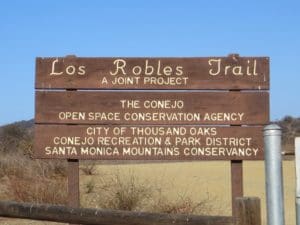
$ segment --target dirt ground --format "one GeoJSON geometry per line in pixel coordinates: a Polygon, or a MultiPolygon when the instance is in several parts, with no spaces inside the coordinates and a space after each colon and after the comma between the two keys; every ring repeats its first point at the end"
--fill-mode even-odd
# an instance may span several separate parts
{"type": "MultiPolygon", "coordinates": [[[[197,202],[204,198],[209,198],[215,205],[210,214],[230,215],[231,209],[230,164],[227,162],[186,162],[182,163],[162,163],[140,164],[118,165],[98,165],[95,175],[89,176],[81,175],[81,202],[84,207],[93,207],[97,206],[96,199],[85,191],[88,182],[92,182],[96,185],[103,175],[118,173],[122,176],[128,176],[128,174],[133,174],[141,180],[150,183],[163,191],[166,196],[171,199],[177,199],[183,196],[190,197],[197,202]]],[[[256,196],[261,199],[263,223],[261,224],[266,224],[265,190],[264,165],[262,161],[249,161],[244,163],[244,196],[256,196]]],[[[294,161],[283,161],[285,210],[286,225],[295,225],[295,174],[294,161]]],[[[49,225],[59,224],[55,223],[22,220],[15,220],[0,218],[0,225],[49,225]]]]}

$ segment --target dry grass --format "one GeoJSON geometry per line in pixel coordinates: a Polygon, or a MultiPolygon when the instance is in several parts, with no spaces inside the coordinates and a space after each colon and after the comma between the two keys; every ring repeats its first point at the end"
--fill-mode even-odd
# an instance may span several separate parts
{"type": "Polygon", "coordinates": [[[133,174],[126,178],[122,178],[120,174],[117,173],[110,176],[106,176],[101,180],[97,191],[103,195],[99,203],[100,207],[103,208],[134,211],[132,210],[141,210],[146,203],[152,195],[152,188],[149,184],[142,182],[133,174]]]}
{"type": "Polygon", "coordinates": [[[48,204],[59,204],[66,205],[67,201],[67,189],[66,180],[62,178],[51,179],[46,177],[32,178],[23,179],[12,177],[9,181],[8,187],[9,193],[13,200],[21,202],[47,203],[48,204]]]}
{"type": "Polygon", "coordinates": [[[59,204],[66,204],[67,183],[66,176],[66,164],[61,161],[55,161],[31,160],[29,157],[19,153],[15,153],[11,154],[2,154],[0,158],[0,177],[6,186],[5,190],[1,192],[1,198],[3,199],[24,202],[59,204]]]}
{"type": "Polygon", "coordinates": [[[87,182],[86,185],[86,189],[85,193],[88,194],[89,194],[94,192],[95,184],[93,180],[91,180],[87,182]]]}
{"type": "Polygon", "coordinates": [[[67,166],[66,162],[59,160],[34,160],[20,153],[14,153],[10,154],[0,154],[0,178],[4,176],[13,176],[21,178],[25,176],[34,177],[38,176],[45,177],[55,177],[59,176],[64,177],[66,176],[66,170],[67,166]]]}
{"type": "Polygon", "coordinates": [[[205,215],[210,214],[213,210],[213,206],[216,202],[215,199],[210,199],[208,195],[207,198],[203,198],[202,200],[195,202],[195,200],[192,200],[191,197],[187,196],[181,196],[176,199],[170,200],[165,196],[162,196],[162,197],[158,199],[156,204],[154,205],[153,206],[152,211],[155,212],[161,213],[178,214],[190,214],[205,215]]]}
{"type": "Polygon", "coordinates": [[[96,162],[94,161],[85,161],[81,164],[80,169],[84,174],[85,175],[95,175],[96,171],[96,162]]]}
{"type": "MultiPolygon", "coordinates": [[[[231,215],[231,209],[230,166],[229,162],[189,162],[187,163],[175,163],[116,165],[102,165],[96,166],[95,175],[85,175],[82,173],[80,178],[81,186],[81,202],[83,207],[99,207],[102,205],[106,195],[116,196],[117,187],[112,187],[114,179],[119,181],[120,186],[127,187],[132,181],[131,176],[134,176],[134,182],[137,186],[131,190],[137,190],[140,185],[144,183],[146,187],[149,187],[150,198],[140,200],[142,203],[135,204],[134,210],[141,209],[145,211],[151,211],[187,213],[199,214],[204,211],[200,203],[204,202],[207,215],[231,215]],[[110,180],[110,185],[104,186],[106,180],[110,180]],[[143,205],[147,202],[147,206],[143,205]]],[[[245,196],[257,196],[261,198],[263,223],[266,224],[264,165],[263,161],[253,162],[244,162],[244,192],[245,196]]],[[[286,225],[295,225],[295,207],[294,203],[295,197],[295,174],[293,161],[286,161],[283,163],[284,169],[284,180],[285,202],[286,225]]],[[[0,164],[1,168],[5,163],[11,167],[4,166],[4,168],[10,176],[4,175],[0,182],[0,190],[4,184],[9,184],[9,179],[22,174],[22,169],[26,170],[26,163],[18,160],[6,162],[7,158],[0,157],[0,164]],[[20,167],[16,164],[19,163],[20,167]]],[[[62,175],[57,175],[56,171],[61,171],[53,168],[58,167],[54,165],[44,168],[43,162],[39,162],[40,165],[36,165],[28,170],[33,172],[35,170],[40,175],[48,173],[52,174],[48,179],[56,179],[55,176],[60,177],[65,177],[62,175]]],[[[4,220],[6,221],[0,224],[11,224],[26,225],[32,223],[25,220],[16,222],[4,220]]],[[[9,200],[6,195],[2,195],[1,200],[9,200]]],[[[128,192],[119,196],[127,196],[135,191],[128,192]]],[[[45,224],[45,222],[37,222],[33,224],[45,224]]],[[[123,207],[120,200],[118,205],[123,207]]],[[[122,197],[124,203],[126,198],[122,197]]],[[[59,187],[60,190],[64,189],[59,187]]]]}
{"type": "Polygon", "coordinates": [[[159,182],[145,179],[131,170],[120,170],[113,170],[107,173],[97,173],[98,175],[93,177],[93,179],[83,179],[82,187],[85,188],[85,192],[81,196],[83,207],[101,208],[136,211],[143,211],[165,213],[199,214],[205,214],[211,212],[213,207],[212,207],[216,202],[215,198],[210,197],[209,193],[203,193],[206,195],[201,197],[201,199],[193,199],[185,193],[178,194],[176,198],[170,199],[169,190],[174,188],[174,184],[160,180],[159,182]]]}
{"type": "MultiPolygon", "coordinates": [[[[166,203],[173,203],[179,206],[174,208],[184,208],[186,205],[193,209],[194,206],[209,199],[209,203],[205,207],[209,210],[204,214],[211,215],[231,215],[231,204],[230,163],[222,161],[203,161],[201,162],[171,163],[137,164],[123,165],[101,165],[97,166],[97,175],[93,176],[95,187],[95,192],[88,194],[82,193],[81,198],[84,207],[100,207],[99,204],[101,193],[97,192],[100,178],[114,174],[119,172],[121,179],[128,179],[128,177],[134,170],[134,174],[140,182],[145,182],[151,185],[154,190],[151,203],[149,199],[149,206],[145,207],[146,211],[156,210],[150,207],[156,204],[157,211],[171,211],[172,208],[166,203]],[[193,204],[190,204],[188,199],[193,200],[193,204]],[[160,201],[160,191],[162,196],[160,201]],[[163,203],[166,207],[162,207],[163,203]]],[[[245,161],[243,174],[244,180],[244,196],[256,196],[261,199],[262,211],[262,224],[266,224],[265,190],[264,161],[245,161]]],[[[295,170],[293,161],[283,161],[284,182],[286,225],[295,225],[295,170]]],[[[83,185],[92,178],[89,176],[81,176],[81,184],[83,185]]],[[[194,214],[201,214],[200,210],[195,210],[194,214]]]]}

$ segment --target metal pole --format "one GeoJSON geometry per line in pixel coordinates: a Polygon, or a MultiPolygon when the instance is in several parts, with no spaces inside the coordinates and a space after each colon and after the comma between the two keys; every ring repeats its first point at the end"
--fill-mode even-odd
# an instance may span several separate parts
{"type": "Polygon", "coordinates": [[[299,225],[300,225],[300,137],[296,137],[295,140],[295,155],[296,173],[296,224],[299,225]]]}
{"type": "Polygon", "coordinates": [[[264,127],[264,140],[265,162],[266,188],[267,214],[267,219],[268,225],[284,225],[284,211],[283,188],[282,163],[281,148],[281,129],[277,124],[272,124],[264,127]]]}

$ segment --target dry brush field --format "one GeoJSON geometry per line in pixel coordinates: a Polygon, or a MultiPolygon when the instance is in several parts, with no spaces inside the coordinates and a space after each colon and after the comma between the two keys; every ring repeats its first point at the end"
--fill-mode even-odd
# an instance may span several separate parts
{"type": "MultiPolygon", "coordinates": [[[[173,212],[189,212],[198,214],[201,213],[213,215],[230,215],[231,211],[230,166],[229,162],[192,162],[160,163],[108,165],[106,164],[89,167],[86,165],[81,165],[80,187],[81,191],[81,205],[84,207],[99,207],[124,208],[128,207],[128,200],[125,192],[122,196],[122,202],[126,201],[126,207],[120,203],[115,201],[115,194],[128,189],[133,190],[134,194],[130,193],[130,203],[134,210],[143,210],[173,212]]],[[[261,198],[262,206],[263,224],[266,224],[264,167],[263,161],[244,162],[244,196],[257,196],[261,198]]],[[[295,176],[294,161],[283,161],[285,204],[286,225],[295,225],[295,176]]],[[[0,222],[7,225],[14,224],[55,224],[35,221],[3,219],[0,222]]],[[[63,190],[57,190],[57,192],[63,192],[63,190]]]]}

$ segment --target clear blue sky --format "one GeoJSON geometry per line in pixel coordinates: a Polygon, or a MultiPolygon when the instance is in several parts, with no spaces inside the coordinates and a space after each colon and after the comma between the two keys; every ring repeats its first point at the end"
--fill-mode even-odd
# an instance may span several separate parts
{"type": "Polygon", "coordinates": [[[65,0],[37,1],[29,0],[23,1],[9,0],[1,1],[0,14],[0,62],[1,67],[0,98],[0,125],[24,119],[30,119],[34,117],[34,92],[35,56],[62,56],[73,54],[83,57],[92,56],[194,56],[225,56],[231,53],[238,53],[242,56],[269,56],[271,60],[271,119],[275,120],[287,115],[300,116],[300,23],[300,0],[270,1],[261,1],[257,0],[245,1],[216,0],[212,1],[141,0],[137,1],[101,1],[65,0]]]}

